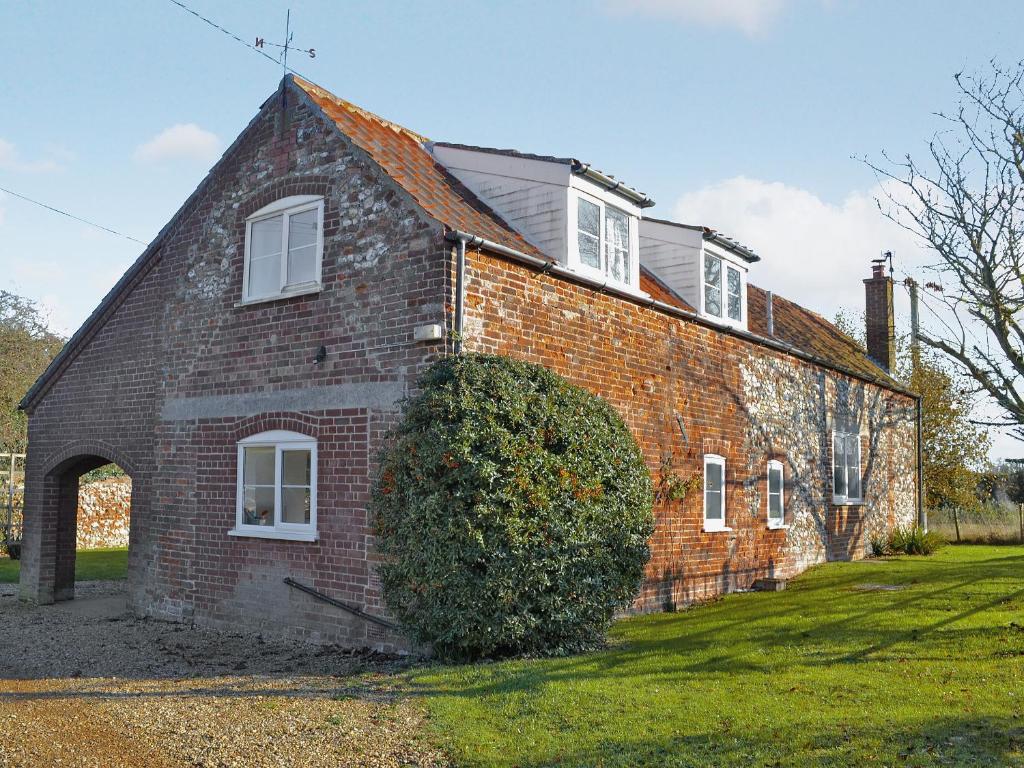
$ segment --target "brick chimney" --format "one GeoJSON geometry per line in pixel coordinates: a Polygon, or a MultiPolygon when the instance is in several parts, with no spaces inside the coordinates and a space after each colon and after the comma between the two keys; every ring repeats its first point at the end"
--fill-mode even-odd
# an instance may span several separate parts
{"type": "Polygon", "coordinates": [[[893,280],[885,274],[884,263],[874,263],[872,267],[872,278],[864,280],[866,296],[866,343],[869,356],[888,372],[892,372],[895,366],[895,330],[893,300],[893,280]]]}

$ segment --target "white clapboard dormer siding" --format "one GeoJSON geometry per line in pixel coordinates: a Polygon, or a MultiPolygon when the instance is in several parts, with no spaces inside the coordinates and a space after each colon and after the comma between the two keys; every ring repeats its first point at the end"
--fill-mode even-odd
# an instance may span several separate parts
{"type": "Polygon", "coordinates": [[[555,261],[574,271],[639,294],[640,236],[641,211],[654,203],[643,194],[575,159],[526,154],[512,150],[494,149],[445,143],[432,143],[427,146],[441,165],[488,205],[529,242],[555,261]],[[599,258],[594,255],[594,247],[599,248],[599,258]]]}
{"type": "Polygon", "coordinates": [[[750,265],[759,260],[758,256],[744,246],[707,227],[683,224],[654,218],[645,218],[640,221],[640,262],[706,319],[731,327],[747,330],[747,277],[750,265]]]}

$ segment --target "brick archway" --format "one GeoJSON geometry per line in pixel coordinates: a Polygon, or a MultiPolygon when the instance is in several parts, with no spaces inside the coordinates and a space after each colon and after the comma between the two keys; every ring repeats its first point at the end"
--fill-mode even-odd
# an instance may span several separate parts
{"type": "Polygon", "coordinates": [[[132,481],[132,496],[134,500],[137,490],[137,476],[133,464],[121,451],[101,441],[75,441],[60,448],[43,461],[40,469],[30,469],[26,477],[26,489],[20,586],[20,598],[40,604],[46,604],[73,599],[75,595],[75,575],[79,482],[82,475],[96,468],[113,463],[121,467],[132,481]]]}

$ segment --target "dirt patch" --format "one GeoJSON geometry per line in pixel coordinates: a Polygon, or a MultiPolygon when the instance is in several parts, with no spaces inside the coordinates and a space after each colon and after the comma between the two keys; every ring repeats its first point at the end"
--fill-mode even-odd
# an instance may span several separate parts
{"type": "Polygon", "coordinates": [[[895,584],[865,583],[852,586],[851,591],[866,592],[890,592],[901,591],[907,588],[907,585],[895,584]]]}
{"type": "Polygon", "coordinates": [[[395,689],[396,673],[410,664],[405,658],[269,639],[250,634],[199,629],[183,625],[133,618],[126,610],[122,583],[79,584],[77,600],[55,606],[35,607],[19,603],[13,596],[0,597],[0,766],[377,766],[445,766],[448,762],[423,736],[424,713],[395,689]]]}

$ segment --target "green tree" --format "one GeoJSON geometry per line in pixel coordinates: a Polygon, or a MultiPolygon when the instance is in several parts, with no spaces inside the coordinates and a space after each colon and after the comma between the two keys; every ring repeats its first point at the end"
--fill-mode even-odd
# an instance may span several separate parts
{"type": "MultiPolygon", "coordinates": [[[[907,336],[898,336],[896,341],[897,353],[896,379],[922,396],[922,444],[925,502],[926,508],[949,510],[957,525],[959,511],[978,507],[977,488],[990,443],[987,431],[972,420],[974,397],[964,378],[951,372],[941,357],[925,350],[918,357],[916,365],[907,336]]],[[[837,328],[863,349],[864,343],[864,323],[852,313],[840,309],[834,321],[837,328]]]]}
{"type": "Polygon", "coordinates": [[[10,292],[0,290],[0,451],[24,452],[27,445],[27,421],[24,413],[18,410],[17,405],[26,392],[63,346],[64,339],[50,330],[37,304],[31,300],[10,292]]]}

